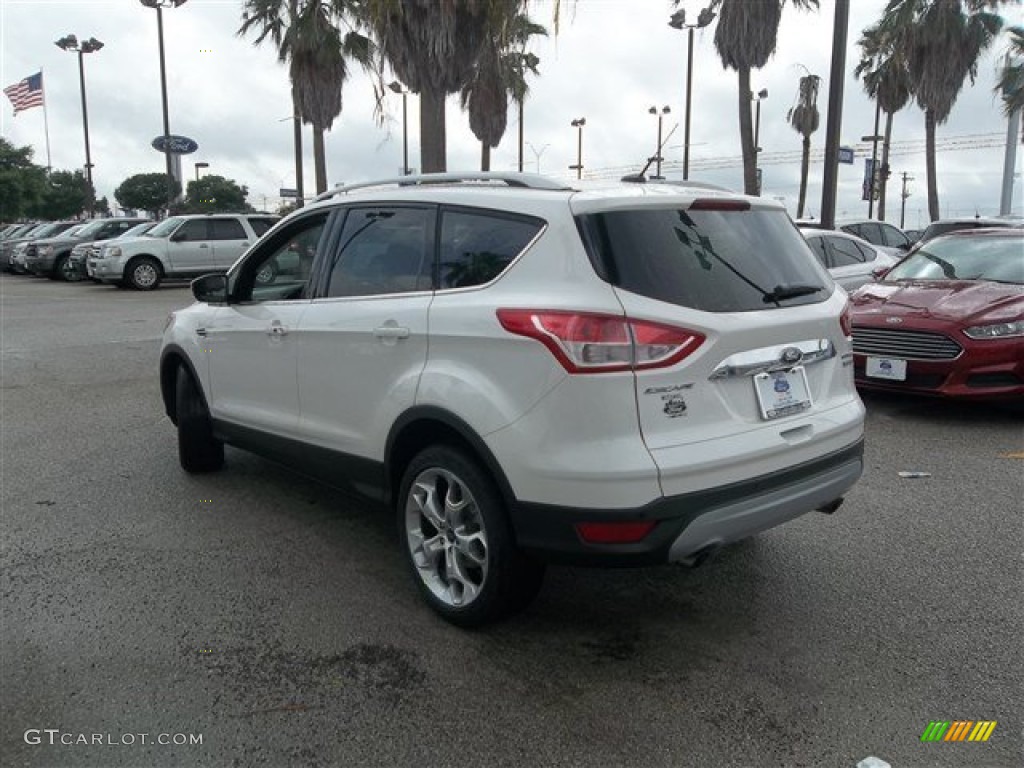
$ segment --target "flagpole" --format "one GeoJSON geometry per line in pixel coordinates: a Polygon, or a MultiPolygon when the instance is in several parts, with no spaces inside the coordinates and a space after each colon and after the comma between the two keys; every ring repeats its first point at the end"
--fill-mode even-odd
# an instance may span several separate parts
{"type": "Polygon", "coordinates": [[[46,141],[47,163],[47,171],[48,175],[52,172],[50,148],[50,143],[48,127],[48,116],[46,102],[45,78],[42,75],[44,69],[40,66],[40,83],[43,93],[44,127],[46,141]]]}

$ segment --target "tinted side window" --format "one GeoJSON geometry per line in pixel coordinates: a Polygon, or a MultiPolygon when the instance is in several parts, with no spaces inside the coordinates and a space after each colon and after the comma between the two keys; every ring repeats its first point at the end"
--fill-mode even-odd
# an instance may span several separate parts
{"type": "Polygon", "coordinates": [[[264,234],[274,225],[275,221],[271,219],[254,218],[250,218],[249,222],[258,238],[264,234]]]}
{"type": "Polygon", "coordinates": [[[808,238],[808,243],[822,267],[828,267],[828,259],[825,246],[824,238],[819,237],[808,238]]]}
{"type": "Polygon", "coordinates": [[[582,215],[579,220],[586,233],[587,246],[600,251],[594,261],[608,265],[609,280],[618,287],[647,297],[703,311],[718,312],[766,310],[776,305],[773,295],[791,288],[795,295],[778,300],[787,306],[824,301],[832,292],[831,282],[808,252],[809,247],[784,212],[773,210],[697,210],[649,208],[582,215]]]}
{"type": "Polygon", "coordinates": [[[848,266],[865,262],[864,254],[856,243],[850,240],[838,237],[829,237],[828,240],[832,250],[834,266],[837,267],[848,266]]]}
{"type": "Polygon", "coordinates": [[[881,231],[883,240],[882,244],[891,247],[904,247],[908,245],[909,241],[906,235],[901,231],[895,227],[887,224],[879,224],[881,231]]]}
{"type": "Polygon", "coordinates": [[[307,287],[312,270],[313,263],[323,235],[328,215],[327,211],[322,210],[296,220],[267,241],[261,241],[238,268],[233,293],[236,300],[241,302],[290,300],[308,297],[307,287]]]}
{"type": "Polygon", "coordinates": [[[209,222],[211,226],[211,239],[216,240],[244,240],[248,238],[244,228],[238,220],[234,219],[211,219],[209,222]]]}
{"type": "Polygon", "coordinates": [[[542,228],[543,222],[488,213],[473,213],[449,210],[442,213],[439,265],[439,288],[459,288],[484,284],[494,279],[518,256],[542,228]]]}
{"type": "Polygon", "coordinates": [[[432,251],[431,244],[435,211],[429,208],[382,207],[351,208],[347,216],[337,251],[334,255],[327,286],[326,297],[382,295],[431,289],[432,251]]]}
{"type": "Polygon", "coordinates": [[[207,221],[198,219],[187,221],[174,233],[180,241],[204,241],[208,239],[207,221]]]}

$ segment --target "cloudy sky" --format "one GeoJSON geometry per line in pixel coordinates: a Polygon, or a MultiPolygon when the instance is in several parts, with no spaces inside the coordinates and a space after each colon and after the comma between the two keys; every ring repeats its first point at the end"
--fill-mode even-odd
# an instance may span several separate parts
{"type": "MultiPolygon", "coordinates": [[[[610,178],[640,167],[656,145],[657,120],[647,112],[651,106],[671,108],[662,125],[667,136],[665,175],[681,175],[687,36],[667,26],[670,0],[579,0],[569,3],[558,33],[531,46],[542,62],[525,109],[526,168],[571,179],[578,135],[569,121],[582,116],[584,174],[610,178]]],[[[77,61],[52,43],[68,33],[104,41],[104,49],[85,58],[92,160],[99,195],[108,195],[129,174],[163,171],[163,158],[149,144],[162,131],[156,13],[133,0],[0,0],[0,86],[10,85],[40,69],[44,71],[52,167],[71,169],[85,164],[77,61]]],[[[280,187],[294,187],[290,115],[289,82],[273,51],[237,37],[241,0],[193,0],[164,14],[171,132],[196,139],[200,150],[183,159],[186,178],[194,177],[194,162],[248,186],[252,205],[276,209],[280,187]]],[[[786,5],[776,56],[752,78],[754,90],[769,90],[760,115],[764,194],[782,198],[794,214],[798,192],[800,136],[785,123],[804,69],[823,78],[819,104],[823,122],[811,142],[820,155],[824,144],[834,3],[822,0],[820,12],[806,14],[786,5]]],[[[942,214],[998,213],[1007,123],[992,88],[1006,41],[1005,34],[980,63],[977,83],[962,90],[948,123],[939,127],[939,187],[942,214]]],[[[690,176],[741,189],[735,72],[724,70],[713,49],[713,26],[696,35],[690,176]]],[[[395,175],[402,164],[401,96],[389,95],[384,126],[375,123],[371,80],[358,71],[343,90],[344,111],[326,138],[330,184],[395,175]]],[[[856,165],[841,165],[837,216],[866,216],[868,204],[860,200],[866,144],[859,140],[873,131],[874,108],[852,76],[860,31],[878,18],[885,0],[852,0],[841,142],[857,149],[856,165]]],[[[906,227],[927,222],[923,113],[912,105],[896,116],[887,220],[899,222],[899,177],[909,173],[906,227]]],[[[37,163],[46,163],[44,113],[38,107],[13,117],[9,102],[0,103],[0,133],[17,145],[32,145],[37,163]]],[[[479,147],[454,96],[448,105],[448,168],[454,170],[479,168],[479,147]]],[[[506,136],[492,156],[493,170],[514,170],[517,159],[514,109],[506,136]]],[[[408,97],[410,165],[418,166],[418,99],[408,97]]],[[[820,209],[823,163],[812,161],[807,206],[813,215],[820,209]]],[[[533,3],[532,17],[549,26],[553,17],[549,1],[533,3]]],[[[306,194],[314,188],[310,131],[306,133],[306,194]]],[[[1020,151],[1013,212],[1024,210],[1020,151]]],[[[1024,24],[1024,11],[1018,6],[1006,11],[1007,24],[1024,24]]],[[[701,0],[685,0],[689,18],[695,19],[701,0]]]]}

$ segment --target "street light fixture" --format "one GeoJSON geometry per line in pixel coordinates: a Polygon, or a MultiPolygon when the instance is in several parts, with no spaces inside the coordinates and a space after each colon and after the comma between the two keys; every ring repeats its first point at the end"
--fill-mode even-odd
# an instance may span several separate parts
{"type": "Polygon", "coordinates": [[[161,85],[163,119],[164,149],[167,181],[168,205],[173,203],[175,196],[173,185],[174,174],[171,155],[165,59],[163,32],[162,11],[164,7],[176,8],[184,4],[188,0],[138,0],[144,7],[156,9],[157,13],[161,85]]]}
{"type": "Polygon", "coordinates": [[[195,178],[198,183],[200,176],[199,169],[209,169],[209,162],[195,162],[195,178]]]}
{"type": "Polygon", "coordinates": [[[402,113],[403,135],[403,175],[409,175],[408,150],[407,110],[407,96],[409,92],[403,88],[401,83],[396,80],[391,82],[387,87],[393,92],[402,96],[402,113]]]}
{"type": "Polygon", "coordinates": [[[754,149],[755,155],[754,159],[755,165],[755,173],[757,177],[757,194],[760,195],[761,191],[761,187],[760,172],[758,160],[761,149],[759,142],[760,114],[761,108],[761,101],[768,97],[768,90],[764,88],[754,94],[752,91],[749,98],[756,103],[755,118],[754,143],[754,149]]]}
{"type": "Polygon", "coordinates": [[[578,134],[577,161],[575,165],[570,165],[568,169],[577,171],[577,179],[581,179],[583,166],[582,161],[582,129],[586,123],[586,119],[583,117],[577,119],[573,119],[570,124],[573,127],[577,128],[578,134]]]}
{"type": "Polygon", "coordinates": [[[671,111],[668,105],[662,107],[660,112],[656,106],[652,106],[648,109],[649,114],[656,115],[658,119],[656,153],[654,159],[656,166],[656,172],[653,179],[658,180],[663,179],[661,172],[661,166],[663,158],[661,154],[663,117],[671,111]]]}
{"type": "MultiPolygon", "coordinates": [[[[92,165],[91,161],[84,67],[84,55],[89,53],[96,52],[104,47],[104,43],[94,38],[79,42],[75,35],[69,34],[54,43],[63,50],[71,52],[77,52],[78,56],[80,75],[80,83],[86,160],[85,165],[86,178],[90,186],[92,185],[92,165]]],[[[88,213],[92,214],[92,205],[90,201],[88,213]]]]}
{"type": "Polygon", "coordinates": [[[689,163],[691,102],[692,86],[694,29],[706,27],[712,22],[716,15],[708,6],[700,11],[695,24],[685,24],[685,9],[680,9],[673,14],[668,22],[670,27],[680,30],[687,29],[688,35],[687,76],[685,108],[684,151],[683,176],[684,180],[688,179],[689,163]]]}

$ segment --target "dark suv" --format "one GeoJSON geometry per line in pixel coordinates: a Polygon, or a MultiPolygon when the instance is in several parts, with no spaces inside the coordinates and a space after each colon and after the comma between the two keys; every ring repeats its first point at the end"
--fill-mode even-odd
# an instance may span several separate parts
{"type": "Polygon", "coordinates": [[[147,220],[140,218],[105,218],[91,221],[83,227],[75,229],[71,235],[66,233],[32,242],[27,248],[25,258],[26,267],[29,272],[39,275],[45,275],[53,279],[76,280],[76,273],[70,266],[70,253],[77,244],[107,240],[117,237],[130,229],[147,220]]]}

